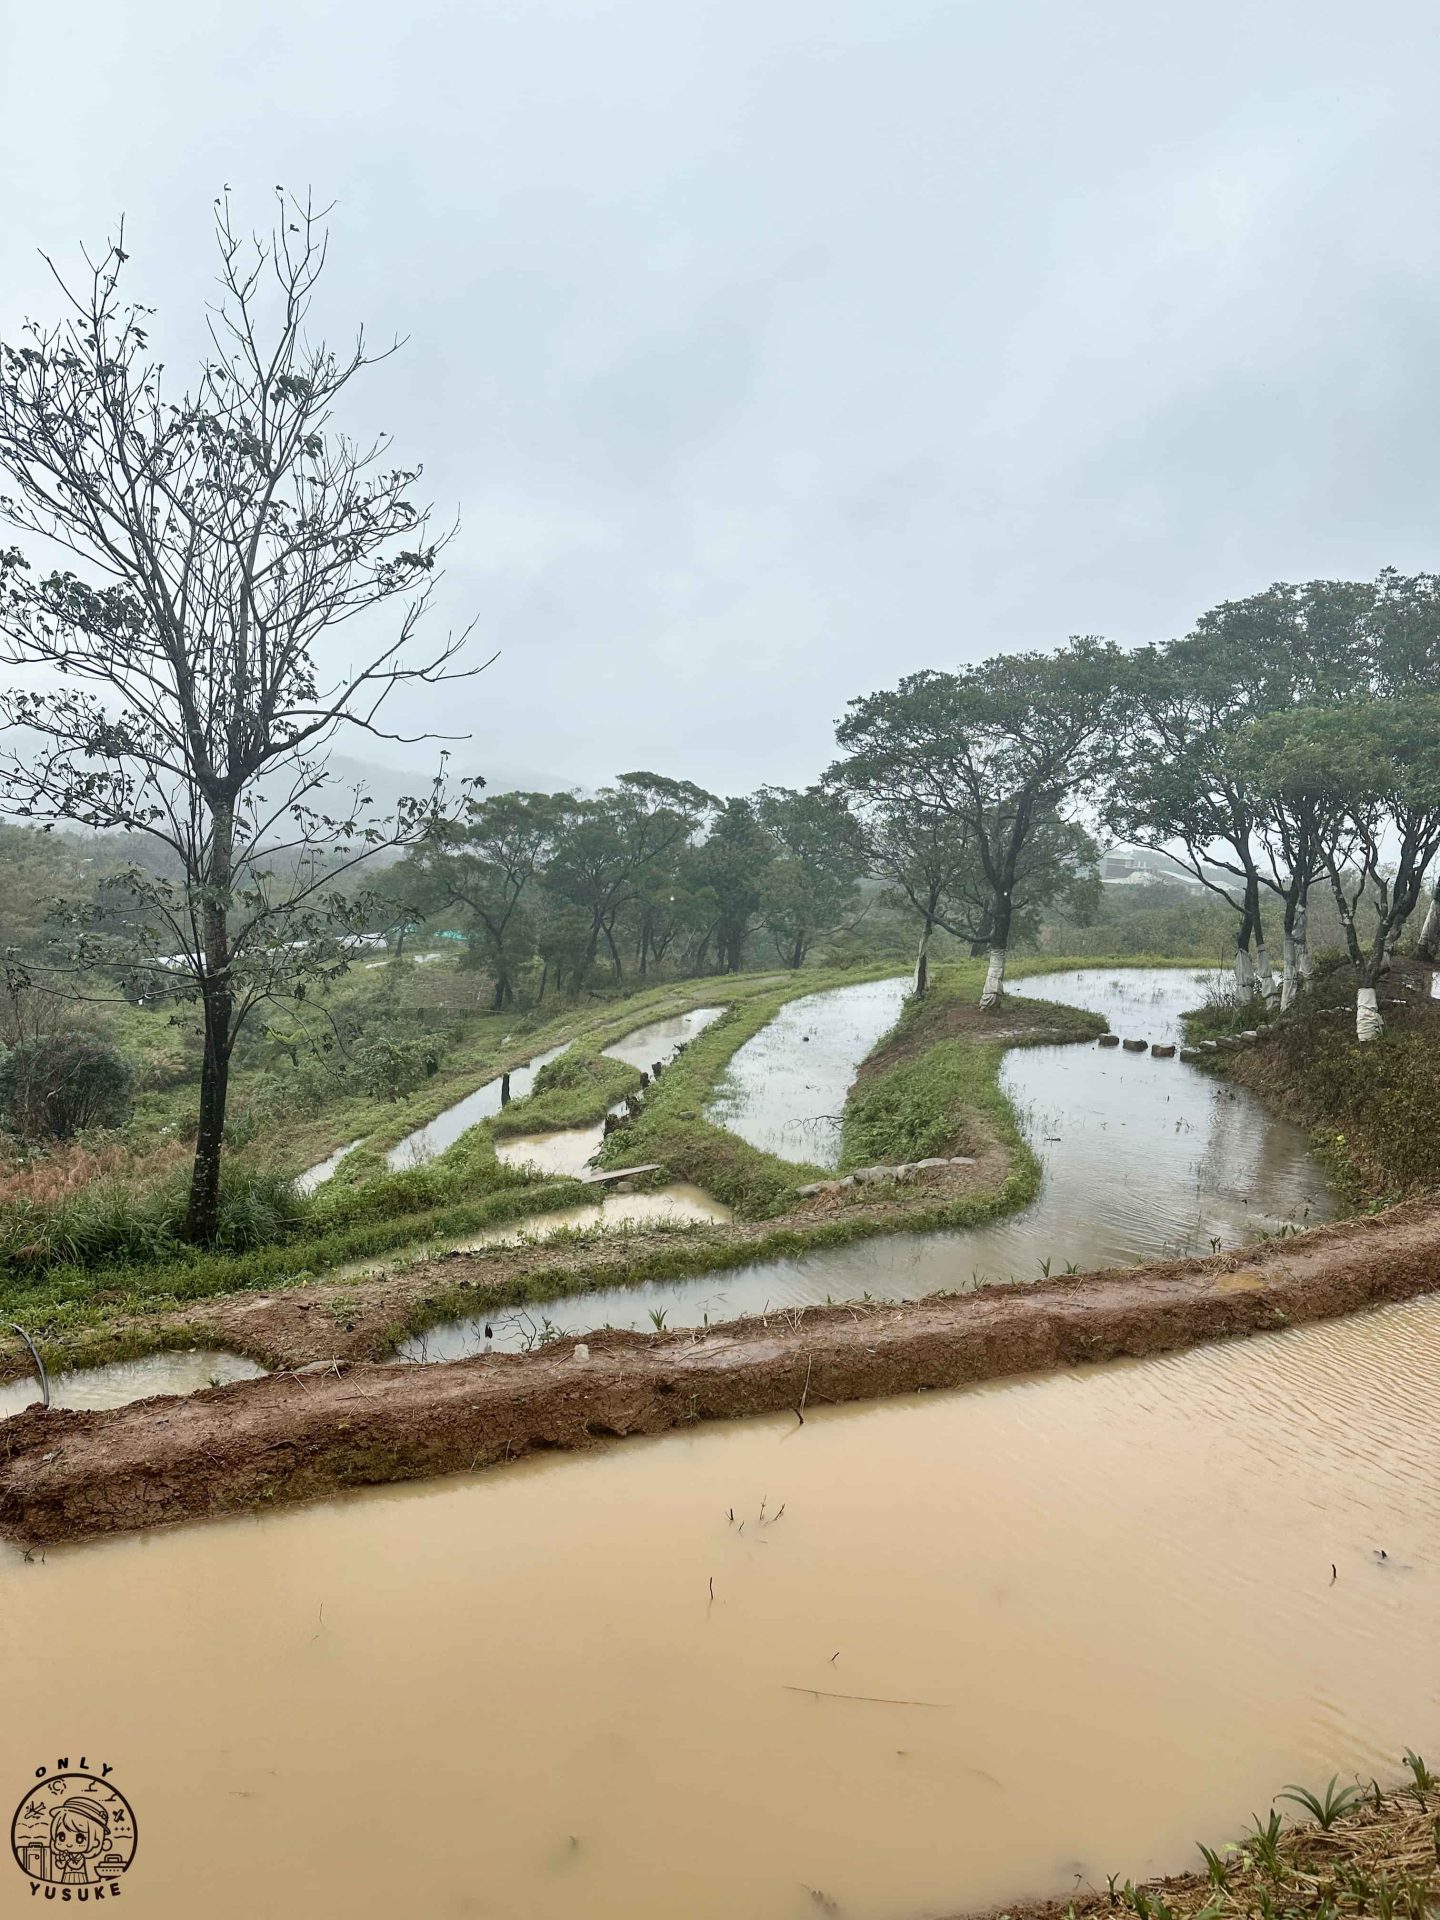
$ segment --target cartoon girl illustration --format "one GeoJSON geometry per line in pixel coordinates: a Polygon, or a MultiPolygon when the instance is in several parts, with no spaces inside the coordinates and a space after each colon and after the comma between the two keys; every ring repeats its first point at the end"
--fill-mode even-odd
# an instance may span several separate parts
{"type": "Polygon", "coordinates": [[[51,1878],[62,1885],[88,1885],[91,1880],[91,1867],[110,1845],[109,1815],[94,1799],[72,1795],[53,1811],[50,1828],[51,1878]]]}

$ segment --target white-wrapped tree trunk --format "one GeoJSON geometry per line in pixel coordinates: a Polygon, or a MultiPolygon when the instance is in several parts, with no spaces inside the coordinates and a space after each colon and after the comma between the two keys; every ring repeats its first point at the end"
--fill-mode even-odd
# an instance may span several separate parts
{"type": "Polygon", "coordinates": [[[1440,953],[1440,885],[1437,885],[1437,892],[1432,896],[1418,942],[1417,957],[1428,964],[1434,964],[1440,953]]]}
{"type": "Polygon", "coordinates": [[[1002,992],[1007,951],[1002,947],[991,947],[986,978],[980,1002],[981,1010],[989,1009],[997,1004],[1002,992]]]}
{"type": "Polygon", "coordinates": [[[1373,1041],[1383,1032],[1384,1023],[1378,1007],[1377,991],[1372,987],[1362,987],[1357,990],[1356,1003],[1356,1028],[1357,1040],[1361,1043],[1373,1041]]]}
{"type": "Polygon", "coordinates": [[[1267,1002],[1275,997],[1277,989],[1266,946],[1263,942],[1258,945],[1254,969],[1255,987],[1267,1002]]]}
{"type": "Polygon", "coordinates": [[[921,997],[926,993],[928,985],[928,950],[931,934],[931,927],[927,924],[922,935],[918,949],[914,980],[914,996],[921,997]]]}
{"type": "Polygon", "coordinates": [[[1282,936],[1282,979],[1280,999],[1280,1011],[1287,1011],[1293,1003],[1296,995],[1298,979],[1296,949],[1296,943],[1290,931],[1285,931],[1282,936]]]}
{"type": "Polygon", "coordinates": [[[1302,904],[1297,908],[1294,927],[1295,962],[1298,982],[1309,982],[1313,974],[1313,966],[1308,941],[1308,905],[1302,904]]]}
{"type": "Polygon", "coordinates": [[[1250,998],[1254,988],[1254,970],[1252,958],[1247,946],[1236,946],[1234,968],[1236,1002],[1242,1004],[1250,998]]]}

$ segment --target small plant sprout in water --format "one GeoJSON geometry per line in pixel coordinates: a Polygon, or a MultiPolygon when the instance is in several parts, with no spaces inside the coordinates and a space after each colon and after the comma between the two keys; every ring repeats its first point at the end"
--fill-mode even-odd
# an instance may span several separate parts
{"type": "Polygon", "coordinates": [[[1291,1784],[1278,1796],[1302,1807],[1324,1831],[1328,1831],[1339,1817],[1358,1803],[1363,1796],[1363,1788],[1357,1784],[1337,1790],[1338,1776],[1332,1776],[1322,1798],[1305,1788],[1291,1784]]]}
{"type": "Polygon", "coordinates": [[[1420,1755],[1407,1748],[1403,1757],[1404,1763],[1411,1774],[1414,1788],[1417,1794],[1422,1796],[1435,1789],[1440,1783],[1440,1778],[1428,1766],[1420,1755]]]}
{"type": "Polygon", "coordinates": [[[651,1308],[648,1316],[654,1329],[658,1332],[665,1330],[668,1309],[662,1308],[651,1308]]]}

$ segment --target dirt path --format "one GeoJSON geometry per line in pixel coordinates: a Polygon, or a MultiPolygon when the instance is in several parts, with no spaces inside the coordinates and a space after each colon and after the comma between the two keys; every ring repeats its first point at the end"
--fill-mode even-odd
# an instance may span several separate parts
{"type": "Polygon", "coordinates": [[[1142,1356],[1440,1290],[1440,1198],[1431,1197],[1369,1219],[1347,1221],[1207,1261],[1183,1261],[895,1305],[786,1311],[697,1334],[596,1334],[583,1361],[572,1346],[411,1368],[341,1360],[180,1398],[161,1398],[106,1412],[28,1411],[0,1424],[0,1530],[31,1545],[316,1497],[343,1488],[496,1465],[537,1448],[575,1448],[695,1422],[816,1406],[937,1388],[1127,1355],[1142,1356]]]}

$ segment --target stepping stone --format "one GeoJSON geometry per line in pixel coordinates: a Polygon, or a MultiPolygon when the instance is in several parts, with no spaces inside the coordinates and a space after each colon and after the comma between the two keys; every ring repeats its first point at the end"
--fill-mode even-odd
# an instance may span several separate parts
{"type": "Polygon", "coordinates": [[[1148,1049],[1149,1043],[1139,1039],[1126,1039],[1122,1042],[1124,1050],[1134,1053],[1145,1053],[1148,1049]]]}
{"type": "Polygon", "coordinates": [[[1111,1033],[1106,1033],[1099,1037],[1098,1045],[1103,1048],[1112,1048],[1120,1045],[1120,1039],[1118,1035],[1111,1033]]]}

